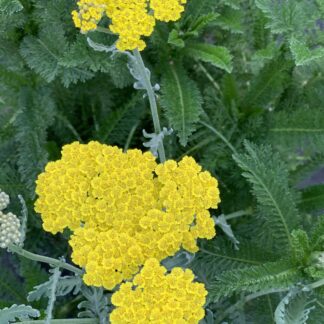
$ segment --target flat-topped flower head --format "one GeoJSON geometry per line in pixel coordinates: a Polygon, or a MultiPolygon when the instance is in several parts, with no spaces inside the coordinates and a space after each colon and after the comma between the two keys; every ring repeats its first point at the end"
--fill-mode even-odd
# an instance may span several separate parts
{"type": "Polygon", "coordinates": [[[133,281],[122,284],[117,292],[113,294],[111,301],[116,308],[111,312],[110,319],[111,323],[130,323],[134,324],[141,323],[159,323],[163,324],[170,323],[188,323],[197,324],[205,315],[204,307],[206,300],[207,292],[203,284],[194,282],[194,275],[190,269],[174,268],[168,275],[166,269],[155,259],[148,259],[145,263],[140,273],[136,275],[133,281]]]}
{"type": "Polygon", "coordinates": [[[203,171],[193,158],[185,157],[179,163],[170,160],[162,164],[157,164],[153,155],[149,152],[144,153],[137,149],[129,150],[125,153],[120,149],[95,142],[80,144],[76,142],[63,147],[61,159],[46,166],[45,172],[38,176],[36,192],[39,196],[35,205],[36,211],[41,214],[44,229],[55,234],[67,227],[74,232],[70,241],[73,250],[72,258],[75,263],[86,269],[84,280],[87,284],[112,289],[123,280],[132,278],[148,258],[155,258],[160,260],[173,255],[182,248],[194,253],[198,250],[197,243],[198,238],[210,239],[215,236],[215,227],[209,212],[209,208],[217,208],[220,201],[217,181],[208,171],[203,171]]]}
{"type": "Polygon", "coordinates": [[[20,232],[20,222],[17,216],[10,212],[6,214],[0,211],[0,248],[6,248],[11,244],[18,244],[20,240],[21,235],[20,232]]]}
{"type": "Polygon", "coordinates": [[[187,0],[81,0],[77,2],[80,11],[73,10],[72,16],[75,26],[85,33],[96,29],[99,22],[103,16],[107,16],[111,22],[109,26],[110,31],[119,36],[116,46],[121,51],[138,49],[143,50],[146,45],[142,38],[144,36],[150,36],[153,32],[156,20],[168,22],[180,19],[181,14],[184,10],[184,5],[187,0]]]}

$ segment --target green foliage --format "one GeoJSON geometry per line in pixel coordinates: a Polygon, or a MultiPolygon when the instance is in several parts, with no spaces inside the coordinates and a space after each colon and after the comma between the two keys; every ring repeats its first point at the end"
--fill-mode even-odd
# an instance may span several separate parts
{"type": "Polygon", "coordinates": [[[210,63],[219,68],[223,69],[229,73],[232,71],[232,66],[231,62],[232,58],[227,48],[224,47],[198,43],[189,43],[186,47],[187,54],[191,56],[195,59],[210,63]]]}
{"type": "Polygon", "coordinates": [[[245,292],[252,293],[261,290],[269,290],[279,288],[286,288],[292,285],[300,275],[297,269],[292,266],[288,261],[278,261],[276,262],[269,262],[261,265],[253,266],[244,269],[230,270],[222,273],[216,277],[209,290],[209,299],[216,301],[223,297],[231,296],[231,294],[245,292]]]}
{"type": "Polygon", "coordinates": [[[244,171],[242,175],[252,184],[252,191],[258,202],[259,213],[266,223],[266,228],[271,234],[275,238],[274,243],[277,248],[283,251],[287,251],[292,245],[290,233],[297,225],[299,217],[296,205],[295,195],[288,185],[288,173],[285,165],[281,160],[279,155],[274,153],[269,146],[264,146],[258,147],[246,141],[245,144],[246,154],[234,155],[234,158],[240,168],[244,171]]]}
{"type": "Polygon", "coordinates": [[[10,15],[23,9],[23,6],[19,0],[1,0],[0,3],[0,12],[4,12],[5,14],[10,15]]]}
{"type": "Polygon", "coordinates": [[[167,64],[162,82],[162,95],[161,100],[171,127],[176,131],[182,145],[186,145],[189,137],[195,129],[195,125],[199,118],[201,111],[201,96],[197,87],[194,81],[190,80],[185,71],[178,63],[167,64]]]}
{"type": "Polygon", "coordinates": [[[18,168],[22,179],[29,190],[31,197],[34,197],[35,187],[35,181],[38,174],[43,171],[45,166],[48,161],[46,147],[46,129],[53,123],[54,111],[55,107],[53,102],[51,101],[49,92],[45,89],[39,89],[37,93],[34,92],[30,89],[26,88],[21,90],[19,102],[20,111],[15,119],[14,124],[16,131],[15,139],[18,144],[18,168]]]}
{"type": "Polygon", "coordinates": [[[311,252],[310,244],[308,236],[306,232],[302,230],[299,229],[297,230],[292,231],[291,235],[292,247],[292,258],[297,264],[300,263],[306,263],[309,256],[311,252]]]}
{"type": "Polygon", "coordinates": [[[324,141],[324,109],[320,107],[309,108],[303,107],[305,108],[298,108],[293,111],[281,111],[276,114],[273,119],[273,125],[270,130],[270,140],[277,146],[283,146],[285,150],[288,150],[292,152],[303,148],[306,152],[315,153],[323,153],[324,141]]]}
{"type": "Polygon", "coordinates": [[[320,212],[324,210],[324,185],[318,185],[314,186],[308,187],[302,192],[302,197],[300,205],[303,210],[310,212],[320,212]]]}

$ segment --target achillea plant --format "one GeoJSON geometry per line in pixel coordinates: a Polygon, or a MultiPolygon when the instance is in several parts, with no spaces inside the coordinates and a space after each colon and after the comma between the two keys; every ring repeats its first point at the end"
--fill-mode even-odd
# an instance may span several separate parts
{"type": "Polygon", "coordinates": [[[323,322],[324,288],[324,187],[318,171],[323,167],[324,156],[323,33],[324,10],[323,1],[267,0],[124,0],[0,0],[0,187],[5,191],[0,193],[0,324],[15,322],[43,324],[173,323],[219,324],[223,323],[318,324],[323,322]]]}

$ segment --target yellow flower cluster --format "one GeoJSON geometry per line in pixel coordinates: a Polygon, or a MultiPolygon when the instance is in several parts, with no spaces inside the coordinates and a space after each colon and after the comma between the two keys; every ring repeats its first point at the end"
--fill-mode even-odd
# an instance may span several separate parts
{"type": "Polygon", "coordinates": [[[208,208],[216,208],[220,201],[217,180],[206,171],[202,172],[200,167],[191,157],[185,157],[178,163],[171,160],[159,165],[155,162],[155,157],[149,152],[143,153],[139,150],[129,150],[125,154],[118,148],[91,142],[85,146],[76,142],[63,147],[61,160],[49,163],[44,172],[38,178],[36,191],[39,197],[35,205],[37,212],[41,213],[45,230],[56,233],[67,227],[75,232],[70,241],[73,251],[72,257],[74,262],[87,270],[83,280],[88,284],[112,289],[124,279],[131,279],[148,258],[156,258],[160,260],[173,255],[182,248],[195,253],[198,249],[196,242],[198,238],[211,239],[215,234],[214,223],[209,213],[208,208]]]}
{"type": "Polygon", "coordinates": [[[159,264],[158,260],[154,259],[150,259],[146,261],[140,273],[135,276],[133,282],[128,282],[121,285],[119,290],[113,294],[111,301],[116,307],[112,312],[110,316],[110,321],[114,324],[121,323],[144,324],[152,322],[158,324],[167,324],[171,323],[178,324],[196,324],[203,318],[205,313],[203,307],[206,301],[207,292],[203,284],[194,282],[194,275],[190,269],[184,270],[180,268],[174,268],[170,274],[166,274],[166,269],[159,264]]]}
{"type": "Polygon", "coordinates": [[[150,36],[153,32],[156,20],[165,21],[165,22],[178,20],[184,10],[185,0],[98,0],[78,0],[79,11],[73,10],[72,15],[75,26],[81,29],[83,33],[96,29],[98,23],[104,14],[110,19],[111,23],[109,27],[112,32],[119,35],[119,38],[116,45],[120,51],[137,49],[142,50],[145,48],[145,42],[140,38],[143,36],[150,36]]]}

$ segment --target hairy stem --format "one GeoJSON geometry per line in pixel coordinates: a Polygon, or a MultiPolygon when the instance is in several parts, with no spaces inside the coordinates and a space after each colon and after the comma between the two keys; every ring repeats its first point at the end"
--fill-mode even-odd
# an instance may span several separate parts
{"type": "Polygon", "coordinates": [[[68,270],[75,273],[75,274],[82,275],[83,271],[80,269],[64,262],[63,261],[48,257],[32,253],[16,245],[12,244],[10,244],[8,248],[9,251],[17,254],[31,260],[39,262],[46,263],[52,266],[68,270]]]}
{"type": "MultiPolygon", "coordinates": [[[[154,126],[154,130],[156,134],[160,134],[161,132],[161,128],[160,123],[157,106],[156,99],[153,87],[151,83],[150,77],[146,69],[146,68],[140,53],[137,49],[133,51],[133,53],[139,68],[145,88],[146,89],[150,104],[151,112],[152,117],[154,126]]],[[[160,160],[163,164],[166,160],[165,153],[163,142],[161,142],[160,146],[159,144],[158,152],[160,160]]]]}

